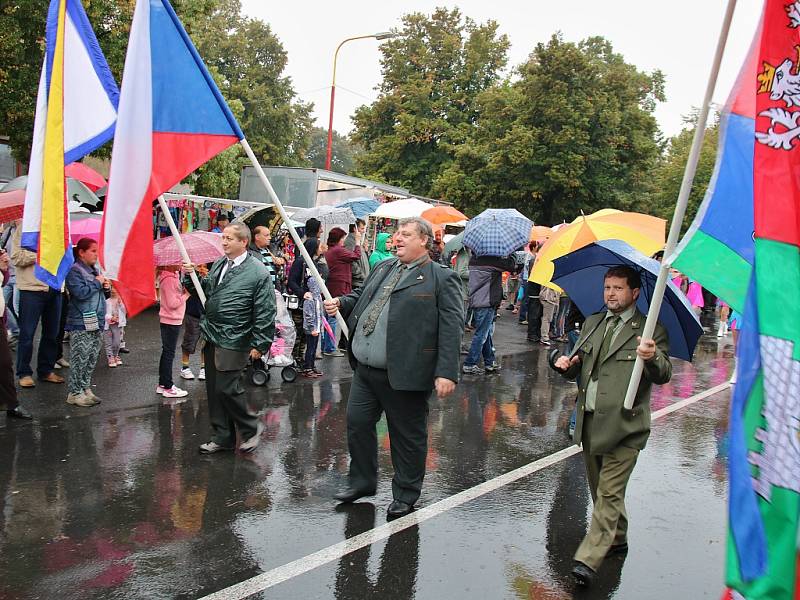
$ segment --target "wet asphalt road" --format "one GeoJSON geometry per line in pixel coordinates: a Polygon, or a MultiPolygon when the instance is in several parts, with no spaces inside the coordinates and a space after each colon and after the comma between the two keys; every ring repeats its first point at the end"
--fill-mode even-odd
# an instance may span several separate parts
{"type": "MultiPolygon", "coordinates": [[[[134,320],[126,334],[131,349],[122,368],[111,370],[99,362],[95,392],[106,400],[98,408],[82,409],[64,404],[64,387],[42,384],[20,396],[37,418],[34,423],[0,422],[0,598],[198,598],[270,570],[385,523],[385,509],[391,500],[391,468],[385,422],[379,423],[381,479],[377,497],[338,510],[330,495],[344,482],[347,465],[345,415],[350,376],[345,359],[324,359],[324,379],[281,384],[275,375],[266,388],[248,388],[253,408],[262,412],[265,429],[260,447],[251,455],[198,456],[197,446],[209,437],[205,393],[201,382],[188,382],[189,402],[164,405],[154,393],[160,340],[153,312],[134,320]]],[[[606,560],[595,588],[576,591],[569,576],[573,553],[584,532],[591,505],[579,454],[255,595],[264,598],[620,598],[717,598],[722,587],[726,482],[725,465],[728,390],[724,391],[660,419],[631,479],[627,503],[631,521],[629,557],[606,560]]],[[[564,432],[577,388],[548,370],[543,349],[529,345],[510,314],[502,310],[495,338],[503,369],[499,375],[466,378],[445,402],[432,401],[428,471],[419,506],[427,506],[571,445],[564,432]]],[[[655,391],[653,410],[727,381],[732,363],[730,340],[702,339],[694,366],[676,361],[673,382],[655,391]]]]}

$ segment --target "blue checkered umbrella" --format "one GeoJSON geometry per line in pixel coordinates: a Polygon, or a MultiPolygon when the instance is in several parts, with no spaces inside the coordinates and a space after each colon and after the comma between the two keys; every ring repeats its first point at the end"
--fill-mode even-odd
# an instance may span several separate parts
{"type": "Polygon", "coordinates": [[[520,249],[529,242],[533,222],[515,209],[487,209],[467,223],[464,234],[464,245],[472,250],[476,256],[492,256],[505,257],[520,249]]]}

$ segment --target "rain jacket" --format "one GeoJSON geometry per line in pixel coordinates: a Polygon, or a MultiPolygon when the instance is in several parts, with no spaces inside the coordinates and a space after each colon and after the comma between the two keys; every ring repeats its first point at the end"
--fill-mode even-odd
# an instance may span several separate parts
{"type": "Polygon", "coordinates": [[[252,348],[259,350],[262,354],[268,351],[273,340],[275,328],[276,304],[274,289],[268,270],[253,257],[249,255],[243,263],[228,270],[220,285],[218,285],[219,276],[226,261],[224,257],[216,262],[201,282],[207,297],[205,312],[200,324],[204,338],[217,347],[240,352],[245,352],[252,348]]]}
{"type": "Polygon", "coordinates": [[[515,265],[514,260],[509,258],[490,257],[473,257],[469,264],[469,307],[474,308],[498,308],[503,300],[502,279],[502,272],[513,270],[515,265]]]}
{"type": "Polygon", "coordinates": [[[387,259],[393,258],[393,254],[388,250],[386,245],[387,241],[390,237],[390,234],[386,233],[379,233],[377,236],[375,249],[370,256],[369,261],[370,269],[373,269],[377,263],[387,259]]]}
{"type": "Polygon", "coordinates": [[[66,277],[65,284],[70,296],[65,326],[66,331],[85,331],[84,314],[96,313],[99,330],[105,329],[105,318],[106,306],[104,290],[96,277],[100,273],[94,268],[77,259],[71,267],[66,277]]]}
{"type": "Polygon", "coordinates": [[[321,333],[323,326],[322,322],[323,316],[323,304],[321,292],[319,285],[314,277],[308,277],[306,284],[309,292],[313,298],[306,300],[303,304],[303,329],[305,333],[310,334],[315,331],[321,333]]]}
{"type": "Polygon", "coordinates": [[[158,278],[159,288],[160,304],[159,315],[161,323],[171,325],[181,325],[184,318],[186,307],[186,301],[189,295],[184,289],[177,273],[170,271],[161,271],[158,278]]]}

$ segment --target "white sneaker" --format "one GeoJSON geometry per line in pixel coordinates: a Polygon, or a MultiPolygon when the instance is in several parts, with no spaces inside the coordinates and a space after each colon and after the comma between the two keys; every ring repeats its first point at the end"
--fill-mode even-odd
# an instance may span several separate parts
{"type": "Polygon", "coordinates": [[[156,389],[156,393],[159,395],[163,395],[165,389],[163,386],[159,385],[158,385],[156,389]]]}
{"type": "Polygon", "coordinates": [[[198,380],[204,380],[206,379],[205,368],[201,368],[199,371],[198,376],[198,380]]]}
{"type": "Polygon", "coordinates": [[[180,372],[180,376],[182,379],[189,380],[194,380],[195,376],[190,367],[183,367],[180,372]]]}
{"type": "Polygon", "coordinates": [[[161,395],[167,398],[180,398],[184,397],[188,395],[188,391],[184,390],[174,385],[172,387],[167,389],[162,387],[161,395]]]}

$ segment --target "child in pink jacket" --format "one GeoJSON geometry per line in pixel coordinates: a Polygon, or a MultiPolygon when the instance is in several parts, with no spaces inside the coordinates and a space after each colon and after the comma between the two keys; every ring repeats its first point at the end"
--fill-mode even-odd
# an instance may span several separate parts
{"type": "Polygon", "coordinates": [[[187,391],[175,386],[172,377],[175,352],[189,294],[184,288],[178,275],[180,267],[167,266],[158,268],[158,281],[160,301],[160,327],[162,343],[162,351],[159,364],[159,381],[156,393],[168,398],[183,398],[188,395],[187,391]]]}

